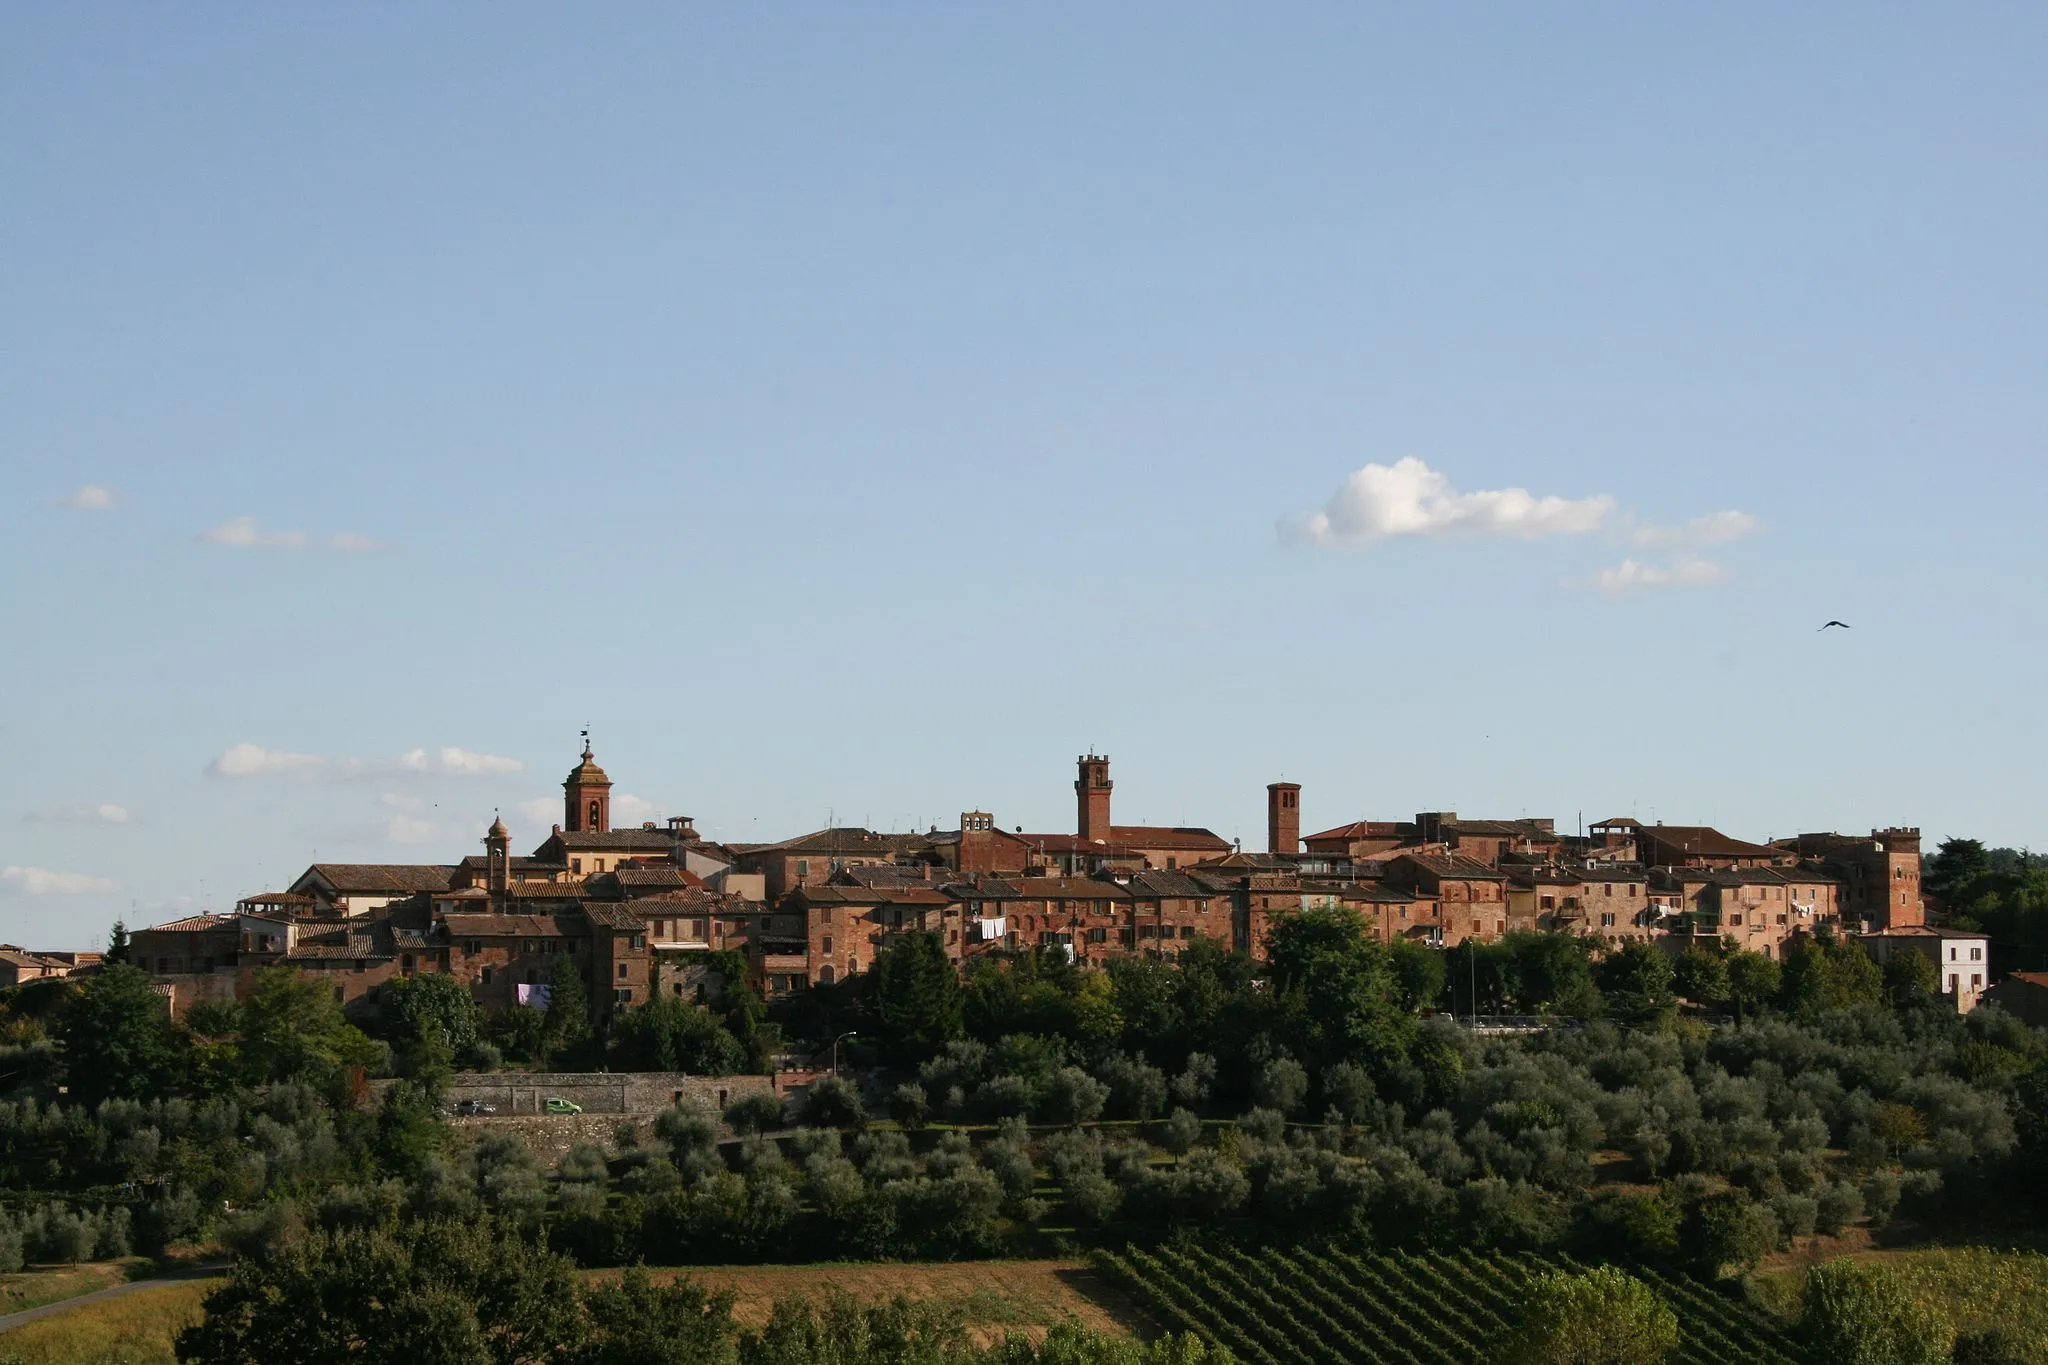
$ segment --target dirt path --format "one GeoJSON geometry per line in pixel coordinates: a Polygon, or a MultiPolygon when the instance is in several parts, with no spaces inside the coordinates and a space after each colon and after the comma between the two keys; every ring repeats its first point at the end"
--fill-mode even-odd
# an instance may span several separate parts
{"type": "Polygon", "coordinates": [[[197,1279],[217,1277],[225,1273],[227,1266],[223,1263],[184,1267],[152,1278],[127,1282],[0,1317],[0,1333],[39,1319],[105,1300],[121,1297],[131,1293],[197,1279]]]}

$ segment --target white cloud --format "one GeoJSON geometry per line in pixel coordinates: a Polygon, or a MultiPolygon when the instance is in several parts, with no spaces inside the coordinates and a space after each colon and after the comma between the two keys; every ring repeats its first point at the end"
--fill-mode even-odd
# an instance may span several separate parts
{"type": "Polygon", "coordinates": [[[112,891],[116,884],[110,879],[86,874],[57,872],[42,868],[10,865],[0,869],[0,890],[36,896],[49,894],[73,895],[112,891]]]}
{"type": "Polygon", "coordinates": [[[1594,578],[1593,585],[1604,592],[1615,593],[1672,586],[1698,586],[1723,581],[1728,572],[1719,565],[1698,558],[1683,558],[1668,567],[1646,564],[1630,558],[1617,565],[1601,570],[1594,578]]]}
{"type": "Polygon", "coordinates": [[[112,803],[93,803],[77,806],[48,808],[31,811],[23,817],[26,821],[48,823],[94,823],[116,825],[126,825],[134,822],[134,816],[126,807],[112,803]]]}
{"type": "Polygon", "coordinates": [[[392,548],[392,544],[351,532],[319,536],[303,531],[266,531],[259,529],[255,518],[243,515],[200,533],[200,541],[231,548],[297,550],[322,549],[346,552],[367,552],[392,548]]]}
{"type": "Polygon", "coordinates": [[[1521,488],[1456,492],[1446,476],[1416,457],[1406,457],[1391,465],[1367,464],[1348,477],[1321,510],[1296,519],[1293,533],[1317,545],[1360,546],[1394,536],[1458,534],[1530,539],[1554,535],[1582,534],[1599,530],[1615,504],[1606,494],[1577,499],[1535,495],[1521,488]]]}
{"type": "Polygon", "coordinates": [[[111,510],[119,500],[119,495],[113,488],[103,485],[88,483],[61,500],[59,505],[73,510],[96,511],[111,510]]]}
{"type": "Polygon", "coordinates": [[[399,761],[406,771],[423,774],[454,776],[486,776],[523,772],[524,763],[508,757],[477,753],[454,747],[444,747],[432,753],[422,749],[414,749],[401,756],[399,761]]]}
{"type": "Polygon", "coordinates": [[[560,822],[564,813],[563,799],[559,796],[547,797],[543,796],[521,802],[513,809],[521,821],[542,829],[548,829],[560,822]]]}
{"type": "Polygon", "coordinates": [[[269,750],[251,743],[243,742],[232,746],[207,765],[206,774],[211,777],[232,779],[289,776],[308,776],[322,768],[326,760],[317,756],[269,750]]]}
{"type": "Polygon", "coordinates": [[[1753,535],[1760,531],[1762,525],[1754,515],[1736,509],[1702,515],[1676,528],[1642,524],[1630,530],[1630,543],[1638,548],[1662,548],[1676,546],[1701,546],[1725,543],[1753,535]]]}
{"type": "Polygon", "coordinates": [[[380,795],[380,803],[393,809],[409,812],[417,812],[425,808],[426,803],[422,798],[398,793],[387,792],[380,795]]]}
{"type": "Polygon", "coordinates": [[[613,796],[611,803],[611,818],[614,828],[636,826],[646,821],[660,821],[666,818],[667,812],[665,808],[631,794],[618,793],[613,796]]]}
{"type": "Polygon", "coordinates": [[[518,759],[448,747],[432,750],[416,748],[394,757],[360,757],[340,758],[274,751],[246,742],[235,744],[207,765],[206,774],[218,778],[290,777],[339,779],[382,779],[412,777],[482,777],[515,774],[525,769],[518,759]]]}

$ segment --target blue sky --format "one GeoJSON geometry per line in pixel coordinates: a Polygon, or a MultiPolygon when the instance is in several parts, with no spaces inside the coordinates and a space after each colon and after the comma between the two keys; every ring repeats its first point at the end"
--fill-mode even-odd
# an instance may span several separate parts
{"type": "Polygon", "coordinates": [[[1258,844],[1266,781],[1300,780],[1310,827],[1424,810],[1707,821],[1747,837],[1900,822],[2011,843],[2042,842],[2044,385],[2048,12],[2037,5],[552,6],[13,6],[0,19],[0,568],[0,938],[56,948],[282,883],[312,860],[443,860],[473,850],[495,807],[532,843],[587,723],[632,815],[680,811],[727,840],[782,838],[837,819],[920,828],[977,807],[1032,829],[1070,829],[1074,754],[1111,753],[1119,821],[1194,821],[1258,844]]]}

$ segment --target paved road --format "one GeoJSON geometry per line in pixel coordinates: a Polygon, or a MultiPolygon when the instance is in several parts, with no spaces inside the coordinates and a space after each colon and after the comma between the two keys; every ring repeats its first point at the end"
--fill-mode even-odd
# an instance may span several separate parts
{"type": "Polygon", "coordinates": [[[222,1276],[228,1269],[226,1262],[185,1267],[153,1278],[128,1282],[0,1317],[0,1332],[49,1316],[89,1304],[152,1288],[161,1287],[189,1280],[222,1276]]]}

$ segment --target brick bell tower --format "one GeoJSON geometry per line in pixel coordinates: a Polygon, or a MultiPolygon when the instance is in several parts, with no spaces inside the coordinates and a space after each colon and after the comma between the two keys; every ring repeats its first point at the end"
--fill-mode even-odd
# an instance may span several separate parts
{"type": "Polygon", "coordinates": [[[1109,758],[1091,753],[1078,757],[1078,775],[1075,787],[1077,798],[1077,835],[1084,840],[1106,843],[1110,839],[1112,782],[1109,777],[1109,758]]]}
{"type": "Polygon", "coordinates": [[[604,833],[609,831],[609,794],[612,784],[604,771],[595,763],[586,730],[581,763],[568,776],[564,783],[565,799],[565,833],[604,833]]]}
{"type": "Polygon", "coordinates": [[[1300,784],[1280,782],[1267,785],[1267,814],[1268,852],[1274,854],[1294,854],[1299,852],[1299,796],[1301,789],[1300,784]]]}
{"type": "Polygon", "coordinates": [[[494,905],[502,906],[508,894],[509,878],[509,831],[500,817],[494,819],[483,841],[487,849],[487,883],[488,891],[494,905]]]}

